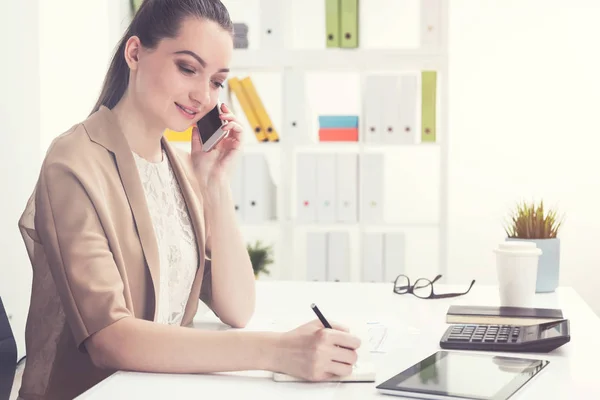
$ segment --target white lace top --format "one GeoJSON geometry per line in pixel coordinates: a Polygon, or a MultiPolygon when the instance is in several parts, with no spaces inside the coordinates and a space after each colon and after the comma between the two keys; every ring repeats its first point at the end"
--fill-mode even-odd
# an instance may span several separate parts
{"type": "Polygon", "coordinates": [[[157,322],[165,324],[180,324],[182,319],[195,275],[197,270],[198,258],[195,235],[181,191],[164,150],[162,162],[152,163],[133,153],[147,201],[158,244],[160,264],[160,284],[157,322]]]}

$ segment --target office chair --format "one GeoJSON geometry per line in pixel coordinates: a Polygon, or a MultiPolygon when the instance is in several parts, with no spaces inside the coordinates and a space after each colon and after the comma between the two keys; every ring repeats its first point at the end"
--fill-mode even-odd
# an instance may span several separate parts
{"type": "Polygon", "coordinates": [[[15,340],[1,297],[0,298],[0,399],[8,399],[11,393],[13,383],[16,371],[17,361],[17,349],[15,340]]]}

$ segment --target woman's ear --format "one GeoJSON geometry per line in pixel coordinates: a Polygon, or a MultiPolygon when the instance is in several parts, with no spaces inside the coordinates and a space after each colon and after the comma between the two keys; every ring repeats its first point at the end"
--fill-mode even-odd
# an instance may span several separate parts
{"type": "Polygon", "coordinates": [[[125,59],[130,69],[133,70],[137,69],[138,64],[139,60],[139,55],[141,51],[141,47],[142,47],[140,39],[136,36],[132,36],[127,40],[124,53],[125,59]]]}

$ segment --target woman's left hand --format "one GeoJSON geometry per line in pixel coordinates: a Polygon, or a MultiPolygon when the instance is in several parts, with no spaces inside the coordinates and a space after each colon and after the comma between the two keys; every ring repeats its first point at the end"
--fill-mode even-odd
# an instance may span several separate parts
{"type": "Polygon", "coordinates": [[[230,132],[211,150],[205,153],[202,149],[202,143],[199,132],[197,127],[194,127],[192,133],[191,156],[195,174],[198,181],[203,191],[218,187],[225,182],[230,174],[233,162],[240,150],[241,142],[241,137],[243,130],[240,124],[235,116],[224,103],[222,104],[220,118],[228,123],[220,128],[230,132]]]}

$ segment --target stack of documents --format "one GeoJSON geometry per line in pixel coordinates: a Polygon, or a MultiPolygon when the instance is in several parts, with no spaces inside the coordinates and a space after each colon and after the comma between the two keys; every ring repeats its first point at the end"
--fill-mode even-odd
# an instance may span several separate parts
{"type": "Polygon", "coordinates": [[[318,117],[319,123],[319,141],[323,142],[328,141],[349,141],[354,142],[358,141],[358,116],[354,115],[322,115],[318,117]]]}

